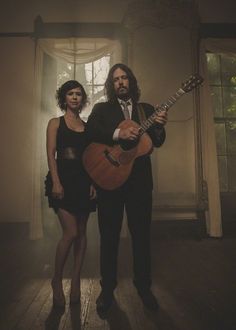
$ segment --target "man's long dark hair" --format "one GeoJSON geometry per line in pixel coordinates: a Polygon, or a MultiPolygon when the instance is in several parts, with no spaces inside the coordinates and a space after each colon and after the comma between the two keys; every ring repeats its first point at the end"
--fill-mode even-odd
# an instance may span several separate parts
{"type": "Polygon", "coordinates": [[[139,99],[140,95],[140,90],[138,86],[136,78],[130,68],[124,64],[120,63],[118,63],[111,67],[110,72],[109,70],[108,76],[105,83],[105,92],[107,96],[108,101],[114,101],[117,97],[115,93],[114,87],[113,76],[115,70],[119,68],[123,70],[127,75],[129,82],[129,93],[131,98],[134,103],[137,103],[139,99]]]}

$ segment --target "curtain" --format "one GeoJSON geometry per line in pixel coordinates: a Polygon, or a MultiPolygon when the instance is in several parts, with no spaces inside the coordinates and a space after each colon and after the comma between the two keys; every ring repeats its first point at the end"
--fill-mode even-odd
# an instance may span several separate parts
{"type": "Polygon", "coordinates": [[[120,45],[118,41],[110,40],[102,38],[90,39],[92,38],[70,38],[68,39],[42,39],[39,41],[40,47],[44,52],[53,57],[64,61],[68,63],[75,64],[82,64],[91,62],[96,60],[104,56],[109,53],[114,55],[113,56],[116,63],[121,57],[121,50],[120,45]]]}
{"type": "Polygon", "coordinates": [[[33,184],[31,204],[32,215],[30,225],[30,239],[41,239],[43,236],[41,189],[43,188],[41,177],[41,171],[42,157],[46,151],[46,149],[42,142],[44,139],[45,132],[44,121],[41,109],[41,95],[43,66],[43,57],[45,53],[57,60],[63,61],[74,64],[85,64],[96,60],[108,54],[111,54],[112,62],[119,62],[121,58],[121,46],[119,41],[102,38],[70,38],[66,39],[39,39],[36,44],[35,59],[35,72],[34,95],[33,129],[34,135],[32,141],[34,148],[33,160],[32,161],[33,176],[32,180],[33,184]]]}
{"type": "Polygon", "coordinates": [[[33,134],[32,139],[33,148],[32,163],[32,182],[33,186],[32,189],[31,210],[30,233],[30,239],[34,240],[39,239],[43,237],[42,217],[41,200],[41,182],[40,178],[41,158],[41,129],[40,106],[41,85],[42,73],[43,53],[41,49],[36,45],[35,53],[34,72],[34,109],[32,117],[33,134]]]}
{"type": "Polygon", "coordinates": [[[203,173],[203,179],[207,182],[208,192],[208,209],[205,214],[208,234],[212,237],[222,237],[222,229],[221,212],[220,199],[219,180],[215,132],[213,111],[210,93],[206,55],[207,51],[220,54],[226,54],[230,56],[236,55],[236,44],[234,39],[206,39],[201,41],[200,48],[200,73],[204,78],[204,83],[200,91],[201,130],[202,140],[203,173]]]}

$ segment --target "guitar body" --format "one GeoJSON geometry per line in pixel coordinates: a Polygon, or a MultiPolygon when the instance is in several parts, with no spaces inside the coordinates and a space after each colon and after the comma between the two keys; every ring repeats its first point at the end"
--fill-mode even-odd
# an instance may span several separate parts
{"type": "MultiPolygon", "coordinates": [[[[93,181],[100,187],[106,190],[114,190],[123,184],[128,178],[131,172],[133,164],[136,158],[151,153],[153,149],[152,142],[148,134],[144,133],[133,147],[129,148],[125,147],[125,148],[118,144],[114,146],[108,146],[104,144],[96,143],[91,143],[85,150],[83,156],[83,163],[86,170],[93,181]]],[[[140,126],[134,121],[128,119],[121,122],[118,128],[123,128],[134,127],[139,128],[140,126]]]]}

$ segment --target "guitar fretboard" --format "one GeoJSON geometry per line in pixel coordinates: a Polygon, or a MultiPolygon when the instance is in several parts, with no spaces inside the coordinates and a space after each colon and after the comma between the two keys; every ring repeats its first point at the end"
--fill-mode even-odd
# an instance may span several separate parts
{"type": "Polygon", "coordinates": [[[161,112],[164,111],[168,111],[170,107],[174,105],[176,102],[185,92],[182,88],[178,88],[180,89],[174,94],[170,97],[169,96],[168,100],[156,108],[152,115],[146,120],[142,123],[139,129],[139,134],[140,136],[147,131],[150,127],[156,123],[155,120],[156,115],[161,112]]]}

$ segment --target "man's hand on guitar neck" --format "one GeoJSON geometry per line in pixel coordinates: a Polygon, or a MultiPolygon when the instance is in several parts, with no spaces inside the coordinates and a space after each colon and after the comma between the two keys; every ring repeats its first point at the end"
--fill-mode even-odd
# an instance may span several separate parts
{"type": "Polygon", "coordinates": [[[118,135],[119,139],[126,140],[136,140],[139,136],[139,128],[133,127],[129,127],[127,128],[121,128],[119,129],[119,133],[118,135]]]}
{"type": "Polygon", "coordinates": [[[155,121],[157,124],[161,124],[163,126],[167,123],[168,117],[167,111],[160,111],[155,117],[155,121]]]}

